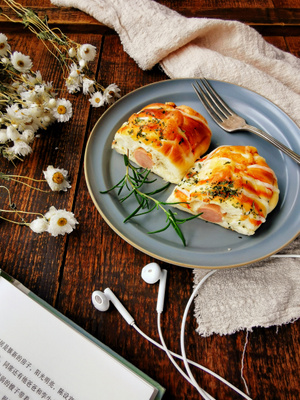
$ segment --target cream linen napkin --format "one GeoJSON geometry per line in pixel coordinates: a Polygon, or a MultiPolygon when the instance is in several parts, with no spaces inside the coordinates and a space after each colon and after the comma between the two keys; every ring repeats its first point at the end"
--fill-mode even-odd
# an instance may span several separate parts
{"type": "MultiPolygon", "coordinates": [[[[255,327],[267,327],[289,323],[294,321],[300,317],[300,258],[294,257],[287,256],[299,253],[300,243],[300,238],[298,238],[279,254],[262,261],[243,267],[221,270],[209,277],[198,293],[195,299],[195,315],[198,324],[197,331],[201,336],[208,336],[215,333],[220,335],[231,334],[244,329],[251,330],[255,327]]],[[[203,270],[194,270],[194,286],[208,273],[203,270]]]]}
{"type": "Polygon", "coordinates": [[[279,106],[300,126],[300,59],[269,44],[253,29],[239,22],[218,20],[202,18],[187,18],[170,9],[151,0],[50,0],[54,4],[60,6],[72,6],[88,13],[102,23],[114,29],[119,35],[124,49],[137,63],[143,69],[151,69],[155,64],[159,63],[170,78],[183,78],[204,76],[210,79],[222,80],[243,86],[261,94],[279,106]]]}
{"type": "MultiPolygon", "coordinates": [[[[263,95],[280,107],[300,126],[300,59],[269,44],[253,29],[237,21],[226,21],[202,18],[187,18],[151,0],[51,0],[54,5],[61,6],[76,7],[89,14],[118,33],[124,49],[137,63],[143,69],[150,69],[158,62],[170,78],[204,77],[211,79],[222,80],[242,86],[263,95]]],[[[227,334],[243,329],[250,329],[256,326],[278,325],[290,322],[300,317],[300,289],[299,258],[271,258],[251,266],[219,271],[208,279],[195,300],[195,313],[198,323],[198,333],[207,336],[214,333],[227,334]]],[[[299,253],[299,239],[286,249],[286,253],[299,253]]],[[[195,286],[207,271],[194,270],[195,286]]]]}

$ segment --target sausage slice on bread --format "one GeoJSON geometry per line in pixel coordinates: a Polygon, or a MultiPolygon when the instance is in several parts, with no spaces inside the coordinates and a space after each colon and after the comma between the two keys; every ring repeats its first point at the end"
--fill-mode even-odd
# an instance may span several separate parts
{"type": "Polygon", "coordinates": [[[205,118],[190,107],[183,105],[177,106],[173,103],[170,102],[166,103],[157,103],[151,104],[145,107],[140,111],[131,115],[128,121],[124,123],[116,133],[111,147],[121,154],[129,154],[129,159],[142,167],[147,168],[167,181],[174,183],[179,183],[185,174],[198,158],[208,150],[211,139],[211,131],[205,118]]]}
{"type": "Polygon", "coordinates": [[[195,165],[190,169],[182,181],[174,189],[167,202],[183,202],[173,206],[195,215],[201,213],[200,218],[246,235],[253,235],[259,226],[265,221],[268,214],[274,209],[278,202],[279,194],[277,179],[273,170],[269,167],[264,158],[259,155],[255,147],[249,146],[220,146],[204,157],[196,161],[195,165]]]}

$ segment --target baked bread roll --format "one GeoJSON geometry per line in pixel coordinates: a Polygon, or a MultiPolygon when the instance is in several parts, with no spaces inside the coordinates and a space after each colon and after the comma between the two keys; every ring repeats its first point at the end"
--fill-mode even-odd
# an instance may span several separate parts
{"type": "Polygon", "coordinates": [[[221,146],[196,162],[186,175],[180,184],[175,187],[167,202],[187,202],[173,206],[195,215],[201,213],[200,218],[245,235],[253,235],[259,226],[266,221],[267,215],[274,209],[278,202],[279,194],[277,179],[273,170],[269,167],[264,158],[259,155],[255,147],[247,146],[221,146]]]}
{"type": "Polygon", "coordinates": [[[193,165],[196,160],[208,150],[211,139],[211,131],[204,117],[190,107],[183,105],[177,107],[174,103],[155,103],[144,107],[141,111],[130,116],[129,120],[122,125],[115,135],[112,146],[118,153],[129,155],[129,159],[142,167],[147,168],[167,181],[174,183],[179,183],[189,168],[193,165]]]}

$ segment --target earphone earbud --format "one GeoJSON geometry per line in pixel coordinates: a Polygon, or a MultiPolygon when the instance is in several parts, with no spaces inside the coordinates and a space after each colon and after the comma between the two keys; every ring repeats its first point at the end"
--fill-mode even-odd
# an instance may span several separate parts
{"type": "Polygon", "coordinates": [[[163,269],[162,271],[160,267],[157,263],[152,262],[143,267],[141,274],[142,278],[146,283],[153,284],[159,281],[160,281],[159,286],[158,294],[157,303],[156,309],[158,313],[162,313],[163,312],[165,293],[166,288],[167,270],[163,269]]]}
{"type": "Polygon", "coordinates": [[[98,290],[99,291],[94,291],[92,294],[92,302],[94,306],[98,311],[102,311],[103,312],[108,310],[109,306],[109,300],[107,296],[102,292],[98,290]]]}
{"type": "Polygon", "coordinates": [[[144,281],[149,284],[153,284],[157,282],[160,278],[162,273],[160,266],[157,263],[153,262],[148,264],[142,269],[141,276],[144,281]]]}
{"type": "Polygon", "coordinates": [[[161,270],[157,263],[150,263],[144,267],[141,274],[144,281],[150,284],[153,284],[160,280],[157,300],[158,324],[159,335],[161,340],[161,345],[141,331],[135,323],[134,319],[119,300],[109,288],[105,288],[104,292],[98,291],[94,291],[92,295],[92,302],[95,308],[100,311],[104,311],[108,310],[110,301],[111,301],[126,321],[132,327],[145,338],[156,346],[165,351],[174,365],[178,370],[198,391],[204,400],[213,400],[215,399],[211,396],[201,388],[200,388],[190,370],[188,363],[189,363],[199,368],[215,377],[230,387],[235,391],[248,400],[252,400],[250,397],[218,375],[207,368],[192,361],[187,359],[184,346],[184,331],[187,313],[190,307],[192,301],[200,287],[210,275],[211,275],[217,271],[215,270],[210,271],[198,284],[188,302],[184,314],[181,329],[181,341],[182,355],[180,355],[170,351],[167,347],[163,338],[160,326],[160,314],[162,313],[166,286],[167,270],[161,270]],[[174,360],[172,356],[182,359],[188,374],[187,376],[184,372],[174,360]]]}
{"type": "Polygon", "coordinates": [[[109,302],[111,301],[119,312],[129,325],[133,325],[135,323],[133,318],[120,301],[115,295],[109,288],[105,288],[104,292],[98,291],[94,291],[92,295],[92,302],[95,308],[100,311],[107,311],[109,307],[109,302]]]}

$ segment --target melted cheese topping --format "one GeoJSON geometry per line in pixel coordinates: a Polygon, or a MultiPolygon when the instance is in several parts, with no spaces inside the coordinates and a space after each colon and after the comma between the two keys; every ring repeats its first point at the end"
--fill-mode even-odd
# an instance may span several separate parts
{"type": "Polygon", "coordinates": [[[176,186],[167,202],[186,202],[175,206],[196,215],[209,204],[218,206],[218,210],[222,215],[221,222],[215,222],[222,226],[247,235],[252,235],[259,226],[266,220],[267,214],[273,210],[278,201],[279,193],[276,176],[272,169],[268,166],[264,158],[259,155],[254,147],[248,146],[221,146],[195,163],[180,184],[176,186]]]}
{"type": "Polygon", "coordinates": [[[154,103],[144,108],[140,111],[130,116],[127,122],[122,125],[120,129],[116,132],[112,147],[121,154],[127,154],[129,151],[129,159],[140,165],[135,157],[136,151],[144,150],[147,152],[152,164],[151,170],[166,180],[175,183],[179,183],[189,168],[194,164],[195,160],[205,153],[210,145],[211,135],[211,131],[205,119],[199,113],[187,106],[181,106],[177,107],[174,103],[154,103]]]}

